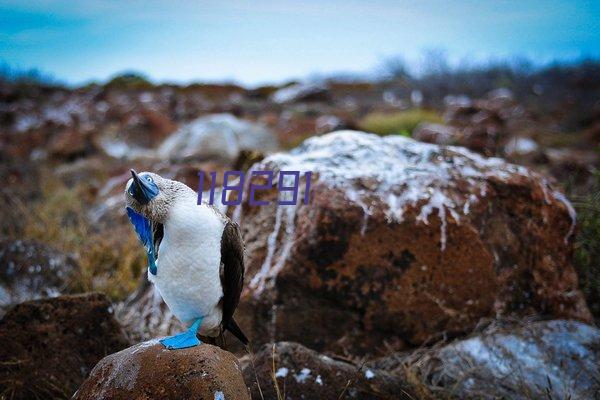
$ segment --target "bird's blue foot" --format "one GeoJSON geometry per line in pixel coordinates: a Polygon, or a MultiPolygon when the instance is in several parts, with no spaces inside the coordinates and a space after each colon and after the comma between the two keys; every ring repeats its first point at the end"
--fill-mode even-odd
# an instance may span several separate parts
{"type": "Polygon", "coordinates": [[[192,324],[188,330],[182,333],[159,340],[160,343],[164,345],[167,349],[171,350],[178,349],[182,349],[196,346],[202,343],[201,342],[196,335],[199,328],[202,322],[203,318],[199,318],[192,324]]]}
{"type": "Polygon", "coordinates": [[[196,336],[196,334],[188,331],[182,333],[159,340],[168,350],[182,349],[196,346],[202,343],[200,341],[196,336]]]}

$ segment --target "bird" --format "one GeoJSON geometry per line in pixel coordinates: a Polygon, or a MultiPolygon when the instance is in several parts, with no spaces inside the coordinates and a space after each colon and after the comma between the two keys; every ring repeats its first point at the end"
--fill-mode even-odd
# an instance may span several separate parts
{"type": "Polygon", "coordinates": [[[152,172],[137,172],[131,168],[131,176],[126,185],[125,194],[127,215],[146,251],[148,259],[148,280],[152,282],[169,308],[178,319],[188,327],[187,331],[158,340],[168,349],[172,350],[193,347],[201,344],[197,334],[224,342],[223,335],[225,330],[229,331],[247,347],[249,341],[233,317],[234,312],[238,305],[244,281],[244,243],[239,226],[211,205],[204,203],[198,204],[197,192],[181,182],[164,178],[152,172]]]}

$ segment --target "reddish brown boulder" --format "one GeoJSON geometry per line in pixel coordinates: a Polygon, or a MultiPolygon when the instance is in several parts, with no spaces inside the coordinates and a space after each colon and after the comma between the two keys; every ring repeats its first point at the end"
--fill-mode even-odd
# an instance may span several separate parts
{"type": "Polygon", "coordinates": [[[149,146],[153,146],[157,145],[169,135],[175,131],[177,127],[175,123],[162,113],[147,109],[144,109],[140,112],[143,119],[143,125],[146,131],[146,142],[149,146]]]}
{"type": "Polygon", "coordinates": [[[106,357],[101,360],[74,396],[74,399],[84,400],[131,399],[146,399],[163,400],[170,399],[241,400],[250,399],[237,359],[234,355],[215,346],[204,344],[195,347],[173,351],[165,349],[157,340],[141,343],[106,357]]]}
{"type": "MultiPolygon", "coordinates": [[[[553,190],[542,176],[498,159],[487,159],[459,147],[440,147],[397,136],[380,137],[353,131],[341,131],[308,140],[291,152],[273,155],[254,166],[255,170],[297,170],[314,172],[309,205],[251,207],[246,203],[232,213],[243,229],[247,248],[247,281],[238,317],[248,334],[258,343],[273,340],[293,340],[317,349],[358,354],[422,344],[443,335],[458,335],[470,331],[482,317],[534,313],[589,320],[590,315],[577,283],[577,278],[570,261],[574,217],[571,206],[562,194],[553,190]]],[[[277,196],[276,191],[260,192],[260,199],[273,201],[277,196]]],[[[299,200],[303,198],[305,184],[302,178],[299,200]]]]}
{"type": "Polygon", "coordinates": [[[96,363],[104,356],[128,346],[128,342],[120,327],[114,318],[111,304],[103,294],[90,294],[82,296],[63,296],[55,298],[21,303],[10,310],[0,322],[0,393],[7,398],[14,399],[57,398],[69,398],[83,381],[96,363]]]}
{"type": "MultiPolygon", "coordinates": [[[[515,102],[513,95],[509,90],[502,88],[489,92],[483,99],[473,100],[466,98],[449,96],[446,100],[445,122],[455,131],[452,143],[457,144],[486,155],[501,155],[502,147],[510,137],[514,125],[518,126],[525,116],[522,107],[515,102]]],[[[443,142],[437,141],[436,144],[448,144],[443,142]]]]}
{"type": "Polygon", "coordinates": [[[377,370],[320,354],[297,343],[287,342],[280,342],[273,345],[265,345],[255,356],[253,366],[248,355],[243,360],[244,376],[254,399],[275,400],[282,398],[289,399],[310,399],[314,400],[345,399],[415,399],[414,393],[401,372],[392,374],[388,372],[377,370]],[[277,395],[278,388],[282,396],[277,395]],[[260,385],[260,389],[256,377],[260,385]]]}
{"type": "Polygon", "coordinates": [[[89,145],[85,134],[74,129],[66,129],[53,136],[48,145],[49,154],[54,157],[68,160],[72,160],[78,157],[84,156],[88,150],[89,145]]]}

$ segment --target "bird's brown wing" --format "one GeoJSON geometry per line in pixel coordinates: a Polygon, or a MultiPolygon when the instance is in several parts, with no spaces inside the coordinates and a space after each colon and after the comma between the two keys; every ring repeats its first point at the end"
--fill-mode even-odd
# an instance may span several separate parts
{"type": "Polygon", "coordinates": [[[223,328],[228,328],[234,312],[239,302],[241,292],[243,287],[244,275],[244,246],[242,237],[239,226],[235,222],[227,221],[221,239],[221,266],[220,277],[223,290],[222,307],[223,316],[222,318],[223,328]]]}

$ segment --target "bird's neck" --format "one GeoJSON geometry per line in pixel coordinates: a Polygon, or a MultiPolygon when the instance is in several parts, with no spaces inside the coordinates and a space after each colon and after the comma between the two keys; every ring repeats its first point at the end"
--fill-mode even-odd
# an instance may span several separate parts
{"type": "Polygon", "coordinates": [[[173,204],[171,208],[167,219],[164,224],[165,230],[171,234],[185,239],[185,235],[198,235],[199,232],[205,232],[206,228],[213,225],[218,218],[217,214],[208,206],[204,204],[197,205],[196,195],[192,196],[187,195],[178,199],[173,204]]]}

